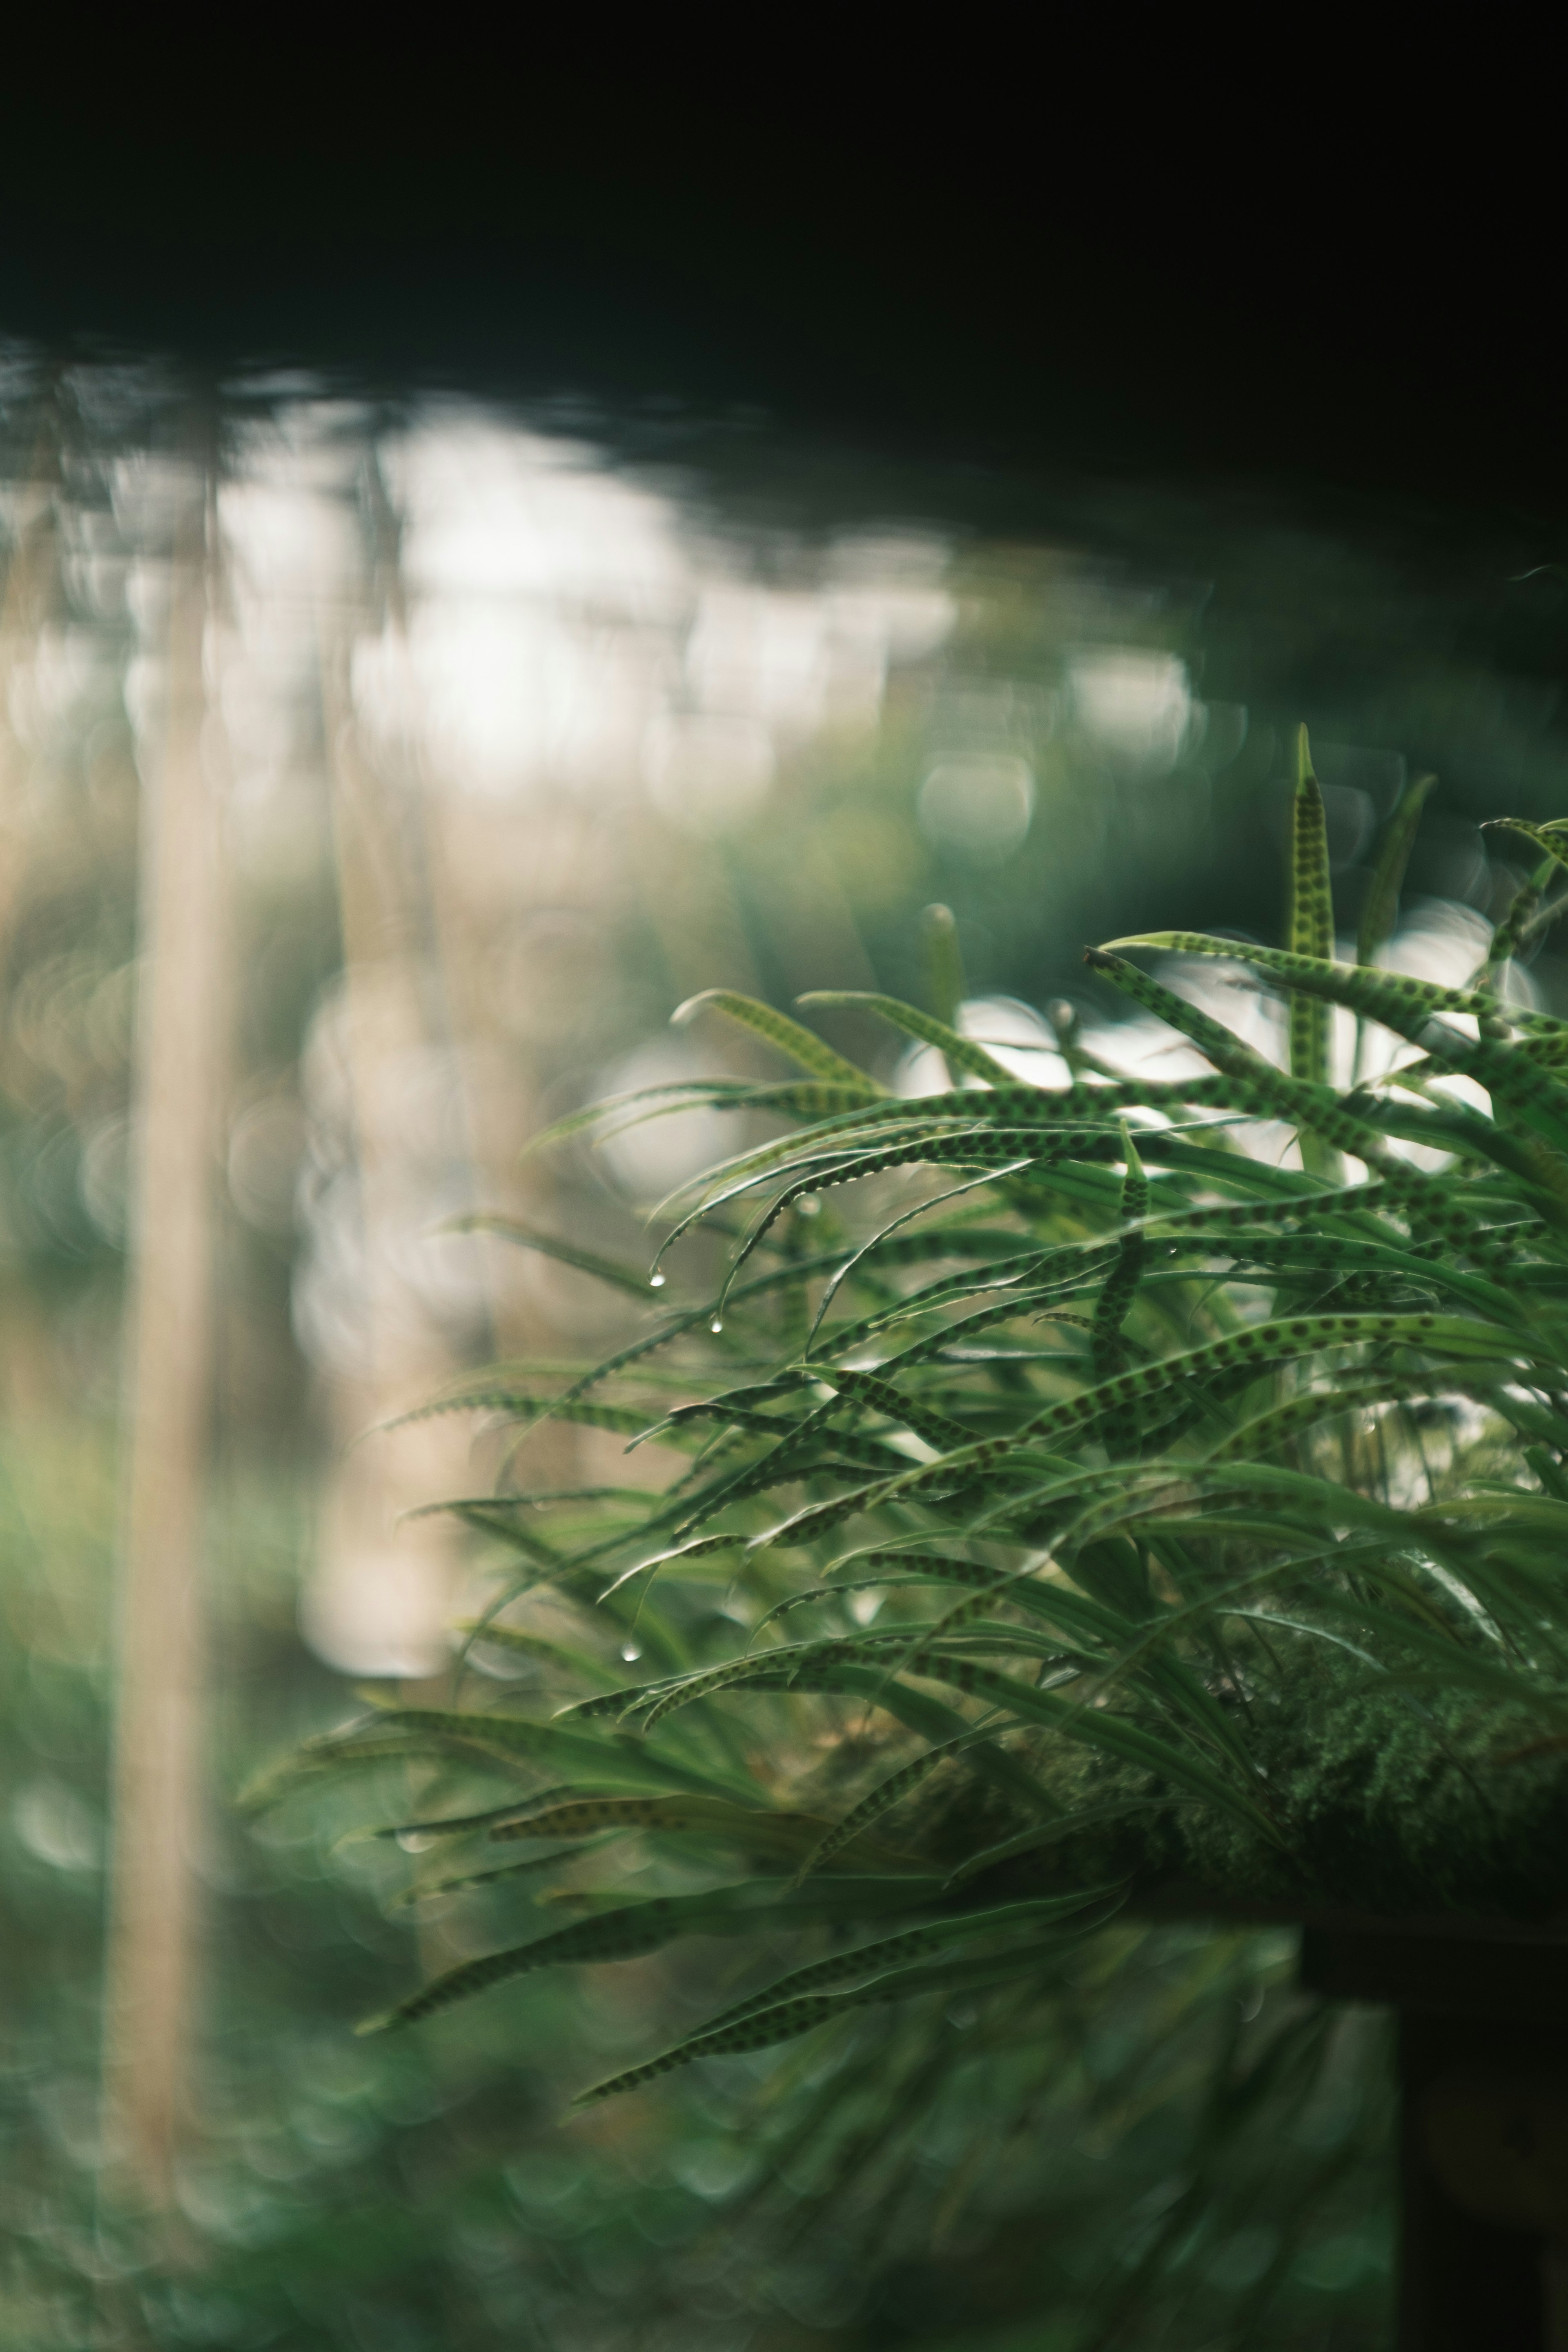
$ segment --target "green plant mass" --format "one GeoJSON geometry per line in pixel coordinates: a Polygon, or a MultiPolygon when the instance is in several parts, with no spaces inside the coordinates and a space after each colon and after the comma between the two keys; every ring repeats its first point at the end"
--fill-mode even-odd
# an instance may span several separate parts
{"type": "Polygon", "coordinates": [[[1159,1076],[1120,1075],[1060,1022],[1058,1072],[1037,1084],[953,1025],[963,993],[950,924],[931,923],[934,1013],[878,996],[806,998],[804,1010],[916,1042],[938,1090],[900,1093],[782,1013],[727,992],[704,1004],[794,1074],[694,1083],[590,1109],[540,1139],[556,1146],[698,1106],[735,1118],[739,1150],[679,1204],[652,1276],[517,1228],[514,1238],[648,1301],[645,1324],[591,1368],[503,1365],[431,1407],[484,1412],[510,1433],[495,1490],[444,1502],[493,1548],[500,1581],[466,1643],[450,1705],[381,1706],[298,1758],[288,1776],[378,1771],[385,1828],[422,1852],[415,1896],[479,1885],[526,1908],[530,1932],[445,1969],[374,2023],[405,2026],[547,1969],[652,1955],[686,1938],[724,1938],[708,2010],[582,2095],[597,2104],[693,2061],[756,2051],[894,2004],[914,2018],[1058,1981],[1142,1915],[1288,1920],[1325,1909],[1542,1920],[1568,1899],[1568,1025],[1529,1008],[1512,959],[1567,900],[1568,824],[1529,828],[1540,867],[1463,989],[1380,969],[1426,783],[1391,814],[1352,962],[1338,961],[1320,793],[1302,735],[1284,948],[1191,933],[1143,935],[1088,950],[1091,971],[1169,1029],[1159,1076]],[[1182,992],[1222,959],[1243,1010],[1282,1000],[1278,1062],[1182,992]],[[525,1441],[551,1423],[586,1467],[580,1484],[531,1485],[525,1441]],[[618,1484],[589,1475],[626,1446],[618,1484]]]}

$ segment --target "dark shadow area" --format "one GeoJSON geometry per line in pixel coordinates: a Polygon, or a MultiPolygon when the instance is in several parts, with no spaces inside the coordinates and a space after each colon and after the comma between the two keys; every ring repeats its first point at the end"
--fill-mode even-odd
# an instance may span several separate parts
{"type": "Polygon", "coordinates": [[[1040,79],[1004,58],[798,57],[717,83],[695,58],[611,57],[565,69],[510,40],[367,56],[341,49],[257,44],[199,105],[176,79],[180,60],[127,37],[98,40],[74,79],[32,92],[0,166],[0,322],[14,332],[236,362],[349,368],[367,381],[522,397],[565,391],[715,408],[761,405],[795,432],[834,434],[919,462],[1239,485],[1335,510],[1419,515],[1447,532],[1550,534],[1568,500],[1536,253],[1543,221],[1526,159],[1502,184],[1419,171],[1398,121],[1328,121],[1306,136],[1241,100],[1225,135],[1175,89],[1143,121],[1116,72],[1040,79]]]}

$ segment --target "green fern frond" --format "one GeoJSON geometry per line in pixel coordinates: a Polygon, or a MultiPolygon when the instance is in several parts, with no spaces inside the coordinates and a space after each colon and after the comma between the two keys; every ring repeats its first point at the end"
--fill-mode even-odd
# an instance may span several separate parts
{"type": "MultiPolygon", "coordinates": [[[[557,1668],[577,1697],[552,1717],[531,1681],[445,1708],[383,1708],[302,1753],[300,1785],[363,1765],[395,1821],[527,1850],[514,1871],[475,1868],[423,1891],[523,1906],[558,1853],[585,1878],[618,1837],[647,1837],[648,1900],[574,1885],[572,1920],[451,1969],[390,2013],[407,2023],[539,1969],[654,1951],[682,1937],[805,1937],[784,1976],[585,2095],[629,2090],[691,2060],[782,2042],[879,2007],[933,2017],[954,1991],[1036,2001],[1061,1939],[1097,1934],[1123,1886],[1129,1912],[1180,1901],[1542,1918],[1568,1898],[1568,1023],[1481,986],[1439,986],[1380,966],[1429,778],[1406,791],[1384,833],[1352,964],[1337,962],[1322,801],[1303,735],[1293,799],[1288,937],[1279,949],[1173,929],[1089,950],[1089,967],[1198,1048],[1210,1069],[1184,1080],[1115,1074],[1064,1028],[1068,1084],[1025,1085],[961,1031],[963,988],[949,920],[933,929],[930,1013],[874,993],[803,999],[867,1013],[942,1054],[957,1084],[917,1099],[889,1095],[785,1014],[725,991],[696,1001],[789,1056],[804,1076],[774,1086],[714,1079],[573,1113],[556,1140],[700,1104],[786,1121],[676,1197],[663,1249],[706,1220],[729,1250],[719,1285],[627,1326],[598,1364],[509,1367],[460,1382],[431,1409],[488,1412],[519,1437],[552,1416],[674,1463],[660,1486],[527,1485],[446,1505],[502,1561],[495,1602],[470,1638],[557,1668]],[[1223,959],[1290,1002],[1288,1069],[1126,958],[1125,950],[1223,959]],[[1327,1048],[1334,1006],[1412,1047],[1378,1080],[1336,1085],[1327,1048]],[[1301,1137],[1301,1168],[1257,1144],[1277,1122],[1301,1137]],[[606,1623],[640,1681],[604,1667],[606,1623]]],[[[632,1317],[647,1283],[627,1265],[522,1224],[510,1236],[595,1278],[632,1317]]],[[[1542,856],[1568,865],[1568,830],[1522,826],[1542,856]]]]}

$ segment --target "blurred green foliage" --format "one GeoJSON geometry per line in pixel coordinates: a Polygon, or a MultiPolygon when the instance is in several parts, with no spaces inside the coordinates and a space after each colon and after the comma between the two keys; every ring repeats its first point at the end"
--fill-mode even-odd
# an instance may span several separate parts
{"type": "MultiPolygon", "coordinates": [[[[289,1321],[310,1247],[309,1154],[266,1217],[239,1188],[223,1238],[224,1334],[213,1524],[213,1795],[203,1877],[202,2111],[173,2254],[102,2189],[97,2088],[125,1140],[134,996],[138,738],[127,688],[148,644],[149,481],[182,453],[187,391],[153,367],[65,369],[11,354],[4,391],[0,1292],[5,1319],[0,1685],[0,2128],[6,2150],[0,2342],[42,2346],[540,2347],[986,2347],[1245,2342],[1268,2293],[1268,2343],[1373,2347],[1384,2335],[1389,2250],[1387,2037],[1375,2017],[1328,2018],[1295,1992],[1285,1939],[1151,1927],[1113,1937],[1044,2003],[935,2025],[974,2049],[928,2101],[920,2057],[873,2019],[835,2048],[693,2071],[618,2111],[562,2123],[590,2046],[610,2068],[697,2020],[698,1988],[670,1961],[531,1990],[499,2026],[454,2016],[404,2040],[356,2042],[350,2027],[403,1981],[490,1941],[483,1903],[399,1911],[397,1855],[351,1839],[353,1805],[248,1823],[232,1799],[260,1761],[342,1717],[351,1698],[295,1630],[326,1436],[322,1393],[289,1321]],[[986,2128],[994,2071],[1028,2081],[1027,2127],[999,2147],[986,2128]],[[830,2080],[860,2140],[801,2138],[830,2080]],[[1306,2053],[1329,2050],[1303,2104],[1306,2053]]],[[[740,830],[697,835],[644,811],[542,795],[539,831],[579,843],[535,890],[525,840],[472,930],[487,1046],[535,1122],[591,1095],[702,984],[750,985],[778,1004],[809,985],[921,991],[918,913],[933,898],[952,906],[974,993],[1111,1010],[1077,961],[1085,939],[1172,922],[1275,935],[1283,891],[1284,726],[1312,719],[1347,921],[1406,758],[1444,776],[1411,893],[1493,914],[1519,870],[1474,830],[1502,806],[1544,817],[1562,806],[1557,679],[1568,634],[1561,589],[1378,520],[1350,542],[1291,516],[1100,488],[939,478],[744,429],[576,415],[557,422],[602,441],[614,481],[678,485],[680,526],[763,584],[812,585],[837,541],[897,515],[940,544],[956,624],[938,648],[890,667],[876,727],[818,731],[785,750],[772,794],[740,830]],[[967,833],[949,772],[968,763],[995,821],[967,833]]],[[[241,873],[236,910],[235,1101],[302,1101],[300,1057],[342,961],[324,784],[327,728],[314,687],[294,710],[289,808],[241,873]]],[[[585,1241],[640,1247],[625,1182],[584,1157],[559,1179],[530,1176],[526,1205],[585,1241]]],[[[357,452],[326,496],[372,540],[362,460],[410,418],[319,389],[339,443],[357,452]]],[[[297,429],[300,390],[231,392],[219,439],[234,478],[297,429]]],[[[562,1353],[577,1344],[570,1276],[552,1301],[562,1353]]],[[[1563,992],[1550,954],[1533,967],[1548,1003],[1563,992]]]]}

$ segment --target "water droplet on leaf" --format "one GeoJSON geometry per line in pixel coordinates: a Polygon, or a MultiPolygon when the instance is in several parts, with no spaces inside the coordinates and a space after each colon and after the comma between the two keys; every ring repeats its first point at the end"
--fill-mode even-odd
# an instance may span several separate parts
{"type": "Polygon", "coordinates": [[[649,1278],[649,1286],[656,1289],[664,1286],[666,1282],[666,1276],[660,1272],[654,1272],[649,1278]]]}
{"type": "Polygon", "coordinates": [[[627,1642],[622,1645],[619,1654],[623,1661],[629,1664],[637,1661],[643,1655],[640,1648],[635,1642],[627,1642]]]}
{"type": "Polygon", "coordinates": [[[710,1328],[711,1332],[715,1335],[721,1333],[723,1327],[721,1319],[716,1316],[710,1322],[710,1328]]]}

